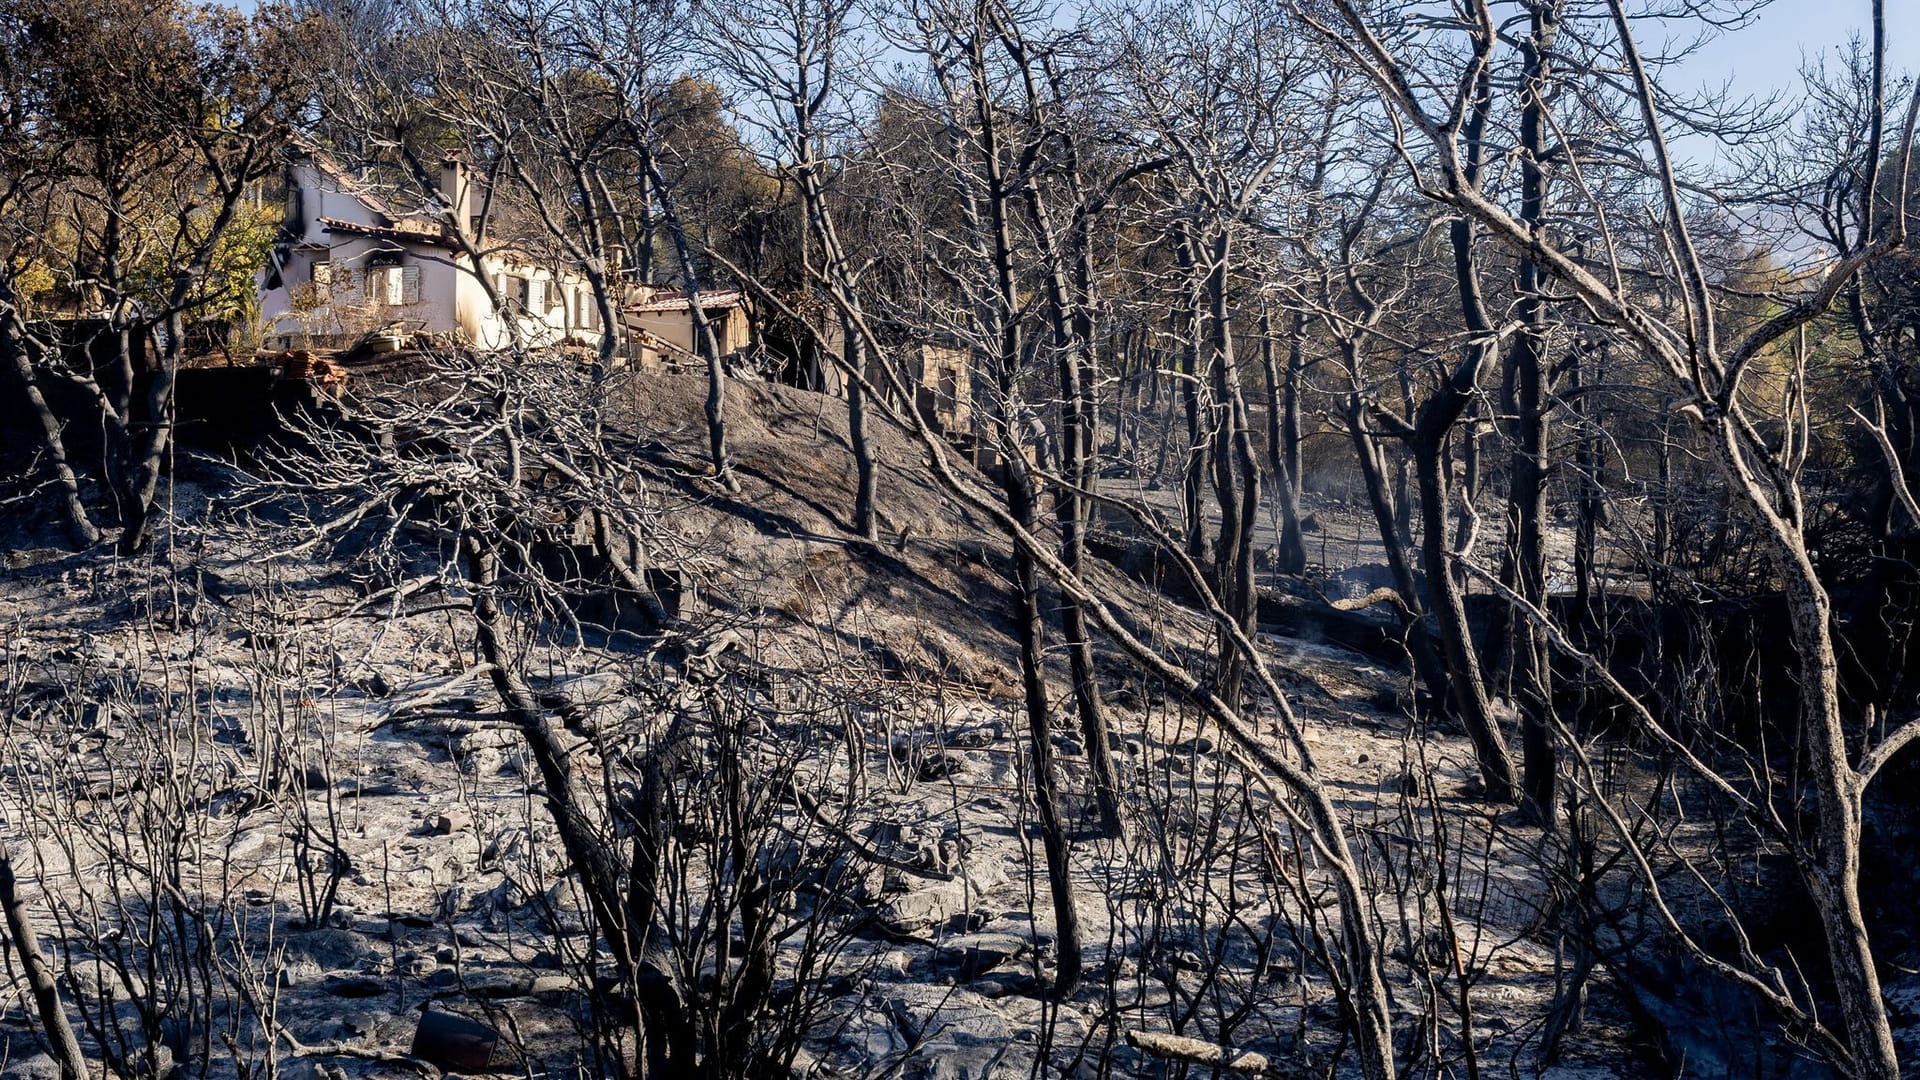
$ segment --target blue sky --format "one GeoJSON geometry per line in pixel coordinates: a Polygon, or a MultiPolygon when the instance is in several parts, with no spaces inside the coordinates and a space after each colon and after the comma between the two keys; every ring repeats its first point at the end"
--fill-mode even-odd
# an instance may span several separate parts
{"type": "MultiPolygon", "coordinates": [[[[1869,39],[1871,0],[1773,0],[1750,26],[1715,39],[1682,68],[1689,83],[1716,88],[1730,80],[1736,94],[1763,97],[1776,92],[1795,92],[1803,59],[1840,46],[1853,34],[1869,39]]],[[[1886,27],[1891,71],[1920,72],[1920,0],[1887,0],[1886,27]]]]}

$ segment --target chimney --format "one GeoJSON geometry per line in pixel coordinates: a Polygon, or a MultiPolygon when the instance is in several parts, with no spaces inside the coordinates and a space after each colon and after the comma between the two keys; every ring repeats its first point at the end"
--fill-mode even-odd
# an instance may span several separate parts
{"type": "Polygon", "coordinates": [[[462,153],[458,151],[450,151],[443,159],[440,178],[440,192],[452,211],[454,221],[463,229],[472,229],[475,211],[471,178],[462,153]]]}

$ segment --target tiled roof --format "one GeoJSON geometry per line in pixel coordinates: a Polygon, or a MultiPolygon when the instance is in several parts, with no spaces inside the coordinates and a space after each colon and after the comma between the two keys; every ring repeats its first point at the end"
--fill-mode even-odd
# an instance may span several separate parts
{"type": "MultiPolygon", "coordinates": [[[[668,290],[654,293],[649,299],[628,305],[625,310],[632,313],[657,313],[689,310],[690,302],[686,292],[681,290],[668,290]]],[[[740,306],[741,294],[739,290],[701,290],[700,296],[702,310],[715,310],[740,306]]]]}
{"type": "Polygon", "coordinates": [[[416,219],[400,219],[390,226],[374,226],[332,218],[318,218],[321,228],[330,233],[343,233],[397,241],[448,247],[454,246],[442,228],[435,224],[416,219]]]}

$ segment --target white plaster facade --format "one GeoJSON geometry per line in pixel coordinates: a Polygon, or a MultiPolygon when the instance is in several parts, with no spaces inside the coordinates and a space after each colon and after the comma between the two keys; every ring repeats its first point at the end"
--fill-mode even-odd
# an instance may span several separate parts
{"type": "MultiPolygon", "coordinates": [[[[375,330],[392,327],[404,332],[430,334],[486,351],[511,345],[510,319],[517,321],[523,341],[534,348],[572,342],[597,347],[605,332],[585,278],[502,250],[483,255],[481,269],[503,300],[496,305],[442,223],[425,216],[400,214],[321,151],[296,150],[286,172],[286,216],[280,240],[260,286],[260,306],[268,340],[283,346],[344,346],[375,330]]],[[[475,196],[468,171],[458,159],[449,159],[442,168],[440,196],[470,220],[475,196]]]]}

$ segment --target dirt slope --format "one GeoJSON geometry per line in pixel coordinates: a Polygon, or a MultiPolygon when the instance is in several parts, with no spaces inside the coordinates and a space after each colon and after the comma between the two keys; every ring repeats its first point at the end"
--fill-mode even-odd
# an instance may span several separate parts
{"type": "MultiPolygon", "coordinates": [[[[793,629],[806,626],[874,658],[890,670],[928,675],[1010,694],[1016,685],[1010,620],[1011,546],[993,524],[945,494],[927,464],[925,451],[910,434],[877,419],[870,421],[870,440],[878,467],[877,499],[881,544],[852,543],[856,471],[843,400],[770,383],[733,381],[727,387],[726,418],[740,492],[730,494],[710,479],[702,376],[630,374],[619,379],[610,421],[631,431],[651,472],[692,504],[672,522],[692,552],[705,602],[734,616],[793,629]]],[[[1103,564],[1089,571],[1118,607],[1172,614],[1165,600],[1103,564]]],[[[1198,623],[1186,615],[1175,619],[1188,645],[1204,639],[1198,623]]],[[[993,483],[955,455],[955,465],[991,491],[993,483]]]]}

